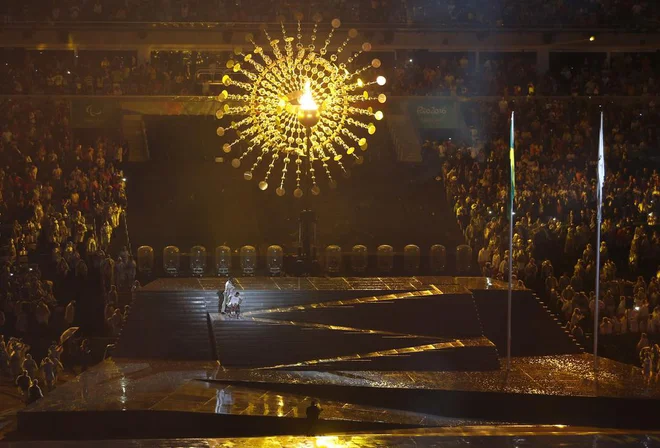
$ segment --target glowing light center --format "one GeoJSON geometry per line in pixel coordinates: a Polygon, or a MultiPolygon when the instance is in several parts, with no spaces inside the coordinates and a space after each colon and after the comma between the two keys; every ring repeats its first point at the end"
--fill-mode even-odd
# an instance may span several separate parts
{"type": "Polygon", "coordinates": [[[246,180],[252,180],[258,169],[264,172],[258,184],[260,190],[267,190],[274,182],[276,195],[284,196],[287,178],[294,185],[293,195],[300,198],[303,194],[303,179],[308,177],[311,194],[317,195],[320,191],[318,181],[321,176],[326,177],[330,189],[337,186],[333,171],[337,171],[346,177],[350,177],[350,167],[363,164],[364,158],[361,154],[368,146],[366,137],[376,132],[376,123],[384,117],[382,112],[369,105],[376,102],[382,105],[387,100],[384,94],[377,95],[371,90],[385,83],[385,77],[364,81],[367,70],[380,68],[381,64],[379,58],[350,72],[347,67],[352,66],[360,55],[371,50],[371,45],[365,42],[356,52],[346,45],[358,35],[356,30],[349,30],[347,38],[334,46],[331,41],[341,21],[334,19],[323,47],[316,49],[317,27],[313,29],[308,45],[303,44],[299,24],[297,38],[288,36],[282,24],[282,39],[272,39],[266,29],[262,30],[273,52],[268,54],[250,33],[245,38],[254,48],[248,52],[239,47],[234,49],[235,59],[227,60],[226,67],[234,73],[223,76],[222,83],[231,89],[222,91],[216,98],[222,104],[216,112],[216,118],[223,121],[215,133],[225,140],[221,147],[223,153],[239,152],[230,162],[234,168],[246,167],[243,175],[246,180]]]}
{"type": "Polygon", "coordinates": [[[308,79],[305,84],[302,96],[299,99],[300,109],[304,111],[309,111],[318,110],[318,106],[313,97],[311,89],[311,83],[308,79]]]}

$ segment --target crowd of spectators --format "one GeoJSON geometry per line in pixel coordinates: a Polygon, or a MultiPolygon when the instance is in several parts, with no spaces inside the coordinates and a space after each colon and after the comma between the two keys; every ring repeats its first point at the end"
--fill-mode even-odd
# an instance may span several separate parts
{"type": "Polygon", "coordinates": [[[595,266],[595,249],[601,252],[601,292],[599,304],[604,320],[603,332],[619,332],[658,331],[654,319],[660,312],[657,306],[657,284],[655,267],[660,261],[660,236],[655,227],[659,213],[660,177],[653,167],[653,150],[658,144],[656,125],[660,112],[653,101],[639,99],[631,104],[608,103],[604,106],[606,129],[605,137],[607,172],[605,183],[601,248],[595,248],[596,202],[595,166],[600,105],[584,100],[559,101],[527,99],[515,102],[503,100],[475,102],[471,110],[472,118],[483,131],[468,144],[426,142],[423,149],[426,159],[440,158],[448,196],[467,241],[476,253],[479,265],[484,275],[507,279],[509,258],[508,243],[508,187],[509,183],[508,136],[510,111],[516,111],[516,131],[515,136],[516,170],[515,220],[512,261],[514,276],[539,293],[567,321],[569,330],[580,340],[590,328],[589,322],[594,308],[595,266]]]}
{"type": "MultiPolygon", "coordinates": [[[[36,52],[32,54],[26,53],[22,57],[16,57],[0,66],[0,93],[9,94],[125,95],[189,95],[195,93],[194,64],[183,58],[181,52],[172,52],[171,58],[154,56],[150,63],[138,64],[135,56],[109,54],[96,57],[75,58],[72,53],[67,55],[45,52],[36,52]]],[[[197,92],[201,93],[201,83],[197,92]]]]}
{"type": "Polygon", "coordinates": [[[429,61],[422,62],[412,58],[393,69],[390,75],[390,83],[394,95],[451,96],[648,96],[657,96],[658,90],[659,68],[654,55],[636,54],[627,53],[614,57],[608,62],[603,58],[586,58],[580,62],[555,60],[546,74],[538,72],[534,55],[526,53],[481,55],[482,60],[478,67],[468,54],[446,56],[436,55],[429,61]]]}
{"type": "Polygon", "coordinates": [[[37,0],[22,1],[9,0],[4,11],[0,11],[0,15],[10,22],[96,22],[255,22],[296,21],[299,14],[303,14],[303,20],[311,21],[318,13],[327,20],[335,18],[348,22],[381,23],[405,23],[407,15],[404,2],[400,0],[364,0],[348,2],[339,0],[326,1],[278,0],[261,1],[257,4],[234,0],[129,0],[118,2],[107,0],[58,0],[45,4],[37,0]]]}
{"type": "Polygon", "coordinates": [[[60,359],[63,350],[61,346],[54,344],[49,347],[46,354],[39,363],[29,352],[31,347],[19,339],[12,337],[6,343],[4,337],[0,335],[0,376],[7,376],[12,379],[23,399],[28,404],[33,403],[43,397],[43,392],[39,384],[44,385],[46,391],[51,391],[56,385],[64,369],[60,359]]]}
{"type": "Polygon", "coordinates": [[[657,26],[656,19],[658,10],[656,3],[641,0],[623,1],[591,0],[581,0],[569,3],[559,0],[469,0],[465,1],[443,0],[432,2],[417,0],[407,0],[410,22],[415,23],[422,23],[436,26],[441,25],[446,26],[454,24],[470,25],[476,27],[497,27],[520,28],[543,27],[553,28],[580,27],[603,27],[636,28],[657,26]]]}
{"type": "MultiPolygon", "coordinates": [[[[609,62],[603,57],[589,57],[576,61],[575,55],[554,60],[548,73],[538,73],[534,53],[482,54],[478,65],[472,53],[457,54],[436,54],[425,59],[412,57],[395,65],[387,74],[388,88],[393,95],[436,96],[466,97],[471,96],[656,96],[659,91],[660,68],[654,55],[641,53],[614,54],[609,62]]],[[[136,52],[80,52],[77,56],[72,52],[38,51],[9,51],[4,53],[5,61],[0,67],[0,93],[9,94],[150,95],[212,95],[216,93],[211,82],[218,83],[226,71],[225,64],[232,55],[220,52],[163,51],[153,52],[149,62],[138,63],[136,52]]]]}
{"type": "Polygon", "coordinates": [[[247,4],[240,0],[127,0],[120,2],[112,2],[108,0],[59,0],[45,4],[37,0],[20,1],[8,0],[0,14],[8,22],[80,22],[85,21],[108,22],[234,22],[291,21],[296,19],[296,13],[302,13],[306,21],[312,19],[316,13],[328,18],[338,17],[347,22],[378,23],[402,23],[436,26],[507,27],[615,27],[633,29],[657,27],[658,7],[655,2],[644,0],[611,1],[605,0],[580,0],[569,3],[559,0],[438,0],[431,2],[419,0],[364,0],[349,2],[340,0],[304,2],[300,0],[268,0],[247,4]]]}
{"type": "MultiPolygon", "coordinates": [[[[557,79],[553,72],[542,74],[537,71],[535,55],[527,53],[481,55],[482,60],[478,66],[465,55],[446,58],[440,56],[422,67],[412,62],[394,70],[395,94],[408,95],[443,96],[540,96],[567,95],[572,93],[559,90],[557,79]]],[[[580,92],[575,95],[584,94],[580,92]]]]}
{"type": "MultiPolygon", "coordinates": [[[[115,284],[126,288],[134,281],[136,266],[126,247],[120,247],[128,242],[125,224],[126,194],[121,165],[125,151],[121,146],[101,137],[90,144],[74,143],[69,121],[70,110],[66,102],[46,100],[5,100],[0,103],[0,249],[0,334],[12,339],[9,344],[0,344],[0,371],[11,374],[14,380],[18,366],[31,365],[28,356],[38,354],[48,357],[47,347],[66,329],[75,326],[88,334],[99,335],[93,328],[104,318],[104,305],[111,307],[119,306],[115,284]]],[[[68,356],[85,365],[86,342],[77,341],[74,349],[69,350],[68,356]]],[[[41,362],[49,373],[59,363],[59,359],[41,362]]],[[[53,381],[48,374],[44,380],[47,387],[53,381]]],[[[34,373],[27,369],[31,380],[35,379],[34,373]]]]}

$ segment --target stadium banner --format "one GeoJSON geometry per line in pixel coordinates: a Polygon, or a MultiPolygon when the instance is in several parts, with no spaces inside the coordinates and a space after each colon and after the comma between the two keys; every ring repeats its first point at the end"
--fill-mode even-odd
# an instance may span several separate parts
{"type": "Polygon", "coordinates": [[[206,99],[186,100],[150,100],[122,101],[121,107],[124,111],[146,115],[165,115],[169,116],[190,115],[198,116],[201,115],[215,115],[216,112],[222,105],[213,99],[205,98],[206,99]]]}
{"type": "Polygon", "coordinates": [[[455,101],[434,97],[422,97],[424,98],[409,99],[407,110],[416,126],[421,129],[454,129],[458,127],[457,110],[457,102],[455,101]]]}
{"type": "Polygon", "coordinates": [[[121,109],[119,101],[115,100],[87,98],[72,99],[71,109],[72,127],[77,128],[107,128],[116,127],[120,124],[121,109]]]}
{"type": "Polygon", "coordinates": [[[214,116],[216,112],[222,105],[212,98],[204,97],[176,98],[172,99],[152,98],[135,99],[113,98],[87,98],[72,98],[71,114],[73,127],[80,128],[106,128],[118,126],[122,113],[128,113],[146,115],[171,116],[214,116]]]}

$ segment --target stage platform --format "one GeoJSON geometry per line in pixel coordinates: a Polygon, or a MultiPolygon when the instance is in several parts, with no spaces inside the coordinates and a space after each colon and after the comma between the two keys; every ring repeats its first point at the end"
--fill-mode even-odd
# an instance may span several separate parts
{"type": "MultiPolygon", "coordinates": [[[[292,393],[271,392],[266,388],[243,387],[215,382],[223,370],[217,363],[140,361],[119,359],[105,361],[49,394],[47,398],[27,408],[19,414],[19,430],[26,433],[41,434],[46,438],[112,437],[161,437],[165,435],[176,437],[207,436],[244,436],[264,434],[305,434],[305,410],[313,397],[292,393]]],[[[476,419],[457,419],[383,407],[363,406],[347,401],[323,400],[323,432],[366,431],[424,427],[477,425],[495,423],[476,419]]]]}
{"type": "Polygon", "coordinates": [[[602,448],[647,448],[660,446],[660,434],[655,432],[628,430],[623,431],[576,427],[565,427],[561,425],[526,425],[504,426],[483,425],[476,426],[448,427],[318,436],[287,436],[236,438],[194,438],[126,440],[22,441],[12,442],[12,448],[75,448],[79,447],[90,448],[243,448],[414,448],[462,447],[507,448],[515,447],[540,448],[575,448],[579,447],[602,448]]]}
{"type": "Polygon", "coordinates": [[[599,375],[593,376],[592,361],[561,327],[544,305],[527,289],[514,291],[514,356],[511,372],[504,371],[501,344],[507,328],[500,309],[506,307],[506,284],[482,278],[410,277],[402,278],[239,278],[239,287],[245,296],[240,320],[219,314],[218,292],[225,279],[161,279],[135,292],[132,309],[113,356],[18,414],[19,433],[54,438],[234,437],[305,434],[304,410],[312,398],[320,399],[323,411],[322,433],[378,432],[429,427],[475,426],[500,427],[513,424],[562,425],[657,429],[660,425],[654,413],[660,401],[660,384],[645,379],[636,367],[601,359],[599,375]]]}
{"type": "Polygon", "coordinates": [[[108,359],[19,413],[18,428],[21,435],[51,439],[189,437],[236,437],[305,434],[304,411],[312,399],[319,399],[323,409],[321,434],[432,427],[505,426],[514,424],[561,425],[655,430],[660,428],[655,411],[660,401],[660,385],[654,381],[648,382],[637,368],[601,358],[601,370],[596,380],[590,368],[591,360],[588,355],[567,355],[559,357],[514,358],[512,371],[462,372],[284,371],[224,368],[217,363],[108,359]]]}
{"type": "MultiPolygon", "coordinates": [[[[223,366],[246,368],[322,368],[328,370],[486,370],[499,368],[498,358],[506,351],[506,314],[507,284],[486,278],[461,277],[305,278],[271,277],[245,277],[236,279],[243,298],[241,319],[227,319],[220,315],[220,293],[226,280],[218,278],[169,278],[156,280],[135,293],[130,315],[120,338],[115,356],[140,359],[219,360],[223,366]],[[262,342],[267,341],[271,350],[260,350],[262,342]]],[[[518,339],[513,354],[517,356],[571,354],[582,353],[582,349],[530,290],[515,288],[513,333],[518,339]]]]}

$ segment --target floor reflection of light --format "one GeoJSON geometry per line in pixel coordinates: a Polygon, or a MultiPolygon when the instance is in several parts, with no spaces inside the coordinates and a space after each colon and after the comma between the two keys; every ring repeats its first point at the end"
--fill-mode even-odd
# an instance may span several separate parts
{"type": "Polygon", "coordinates": [[[345,445],[339,443],[339,438],[336,436],[317,436],[315,439],[315,447],[320,448],[340,448],[345,445]]]}
{"type": "Polygon", "coordinates": [[[126,394],[126,390],[127,382],[126,378],[121,378],[119,381],[120,386],[121,390],[121,396],[120,394],[119,400],[122,405],[127,403],[128,399],[126,394]]]}
{"type": "Polygon", "coordinates": [[[279,395],[277,395],[277,416],[279,417],[283,417],[284,415],[284,411],[283,413],[284,408],[284,404],[283,397],[279,395]]]}
{"type": "Polygon", "coordinates": [[[455,340],[451,342],[440,342],[432,344],[427,344],[419,346],[404,347],[367,353],[361,353],[337,357],[303,361],[296,363],[271,366],[259,367],[254,368],[255,371],[260,370],[289,368],[293,367],[317,365],[327,363],[350,361],[361,361],[370,362],[374,358],[396,356],[411,353],[415,353],[427,351],[442,350],[460,347],[465,347],[464,343],[460,340],[455,340]]]}

